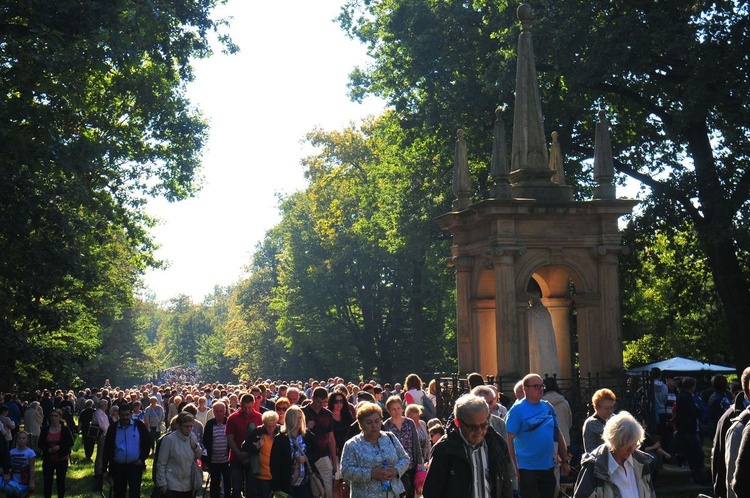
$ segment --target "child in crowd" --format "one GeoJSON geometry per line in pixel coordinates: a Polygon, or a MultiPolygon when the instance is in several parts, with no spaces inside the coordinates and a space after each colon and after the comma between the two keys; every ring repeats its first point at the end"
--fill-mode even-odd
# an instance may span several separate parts
{"type": "Polygon", "coordinates": [[[11,481],[16,484],[9,484],[15,488],[22,498],[35,490],[34,473],[36,454],[33,450],[29,448],[30,438],[29,434],[23,430],[16,435],[16,447],[10,450],[10,454],[12,465],[11,481]]]}

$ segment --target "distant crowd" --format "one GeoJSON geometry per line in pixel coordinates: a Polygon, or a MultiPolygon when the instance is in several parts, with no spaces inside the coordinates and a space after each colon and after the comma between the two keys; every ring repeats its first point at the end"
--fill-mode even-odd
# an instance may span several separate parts
{"type": "Polygon", "coordinates": [[[413,373],[403,383],[347,382],[341,378],[288,382],[259,379],[238,384],[198,383],[194,367],[179,367],[159,374],[162,381],[125,389],[108,385],[72,392],[42,390],[26,401],[7,393],[0,407],[0,451],[3,482],[0,491],[12,496],[26,496],[37,490],[36,459],[41,459],[43,497],[50,498],[55,487],[58,498],[63,498],[70,455],[78,437],[83,450],[83,465],[94,465],[93,490],[100,491],[110,485],[115,497],[139,497],[147,458],[153,458],[152,475],[155,496],[191,498],[205,485],[212,498],[289,496],[307,498],[399,496],[404,497],[496,497],[619,496],[624,498],[655,496],[654,478],[665,464],[689,467],[696,483],[713,485],[716,497],[750,496],[750,408],[750,367],[739,380],[740,390],[733,396],[726,377],[714,376],[711,387],[699,393],[694,377],[677,378],[653,369],[651,386],[655,420],[638,420],[629,413],[617,410],[617,397],[611,389],[598,389],[591,401],[592,412],[579,431],[573,431],[573,414],[555,379],[531,373],[519,380],[511,396],[500,392],[477,373],[468,376],[468,391],[454,401],[448,418],[436,418],[436,381],[425,384],[413,373]],[[713,438],[712,469],[705,467],[704,438],[713,438]],[[653,435],[644,427],[657,427],[653,435]]]}

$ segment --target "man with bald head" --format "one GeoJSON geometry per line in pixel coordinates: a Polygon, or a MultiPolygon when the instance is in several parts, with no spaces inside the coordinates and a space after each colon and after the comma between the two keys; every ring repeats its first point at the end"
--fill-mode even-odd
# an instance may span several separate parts
{"type": "Polygon", "coordinates": [[[562,462],[561,475],[565,476],[571,471],[567,456],[567,445],[560,432],[555,411],[551,404],[542,399],[544,392],[544,382],[538,374],[530,373],[522,379],[524,398],[516,402],[509,411],[506,419],[509,453],[517,471],[520,493],[525,498],[554,498],[556,486],[556,480],[554,472],[558,454],[562,462]],[[557,454],[554,452],[557,445],[557,454]]]}

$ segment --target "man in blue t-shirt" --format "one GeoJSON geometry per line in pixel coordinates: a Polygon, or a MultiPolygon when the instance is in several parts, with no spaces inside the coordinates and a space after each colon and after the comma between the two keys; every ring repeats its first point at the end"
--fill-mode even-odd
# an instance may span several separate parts
{"type": "Polygon", "coordinates": [[[525,398],[512,406],[507,415],[506,422],[510,456],[517,470],[520,493],[525,498],[553,498],[556,486],[554,471],[559,454],[561,462],[561,475],[565,476],[571,471],[567,456],[567,445],[560,431],[555,411],[551,404],[542,399],[544,392],[544,384],[540,375],[531,373],[524,377],[522,382],[525,398]]]}

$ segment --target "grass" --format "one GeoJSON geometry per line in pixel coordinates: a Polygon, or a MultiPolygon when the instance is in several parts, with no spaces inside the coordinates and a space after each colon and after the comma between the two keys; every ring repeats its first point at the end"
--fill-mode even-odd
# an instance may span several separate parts
{"type": "MultiPolygon", "coordinates": [[[[84,461],[84,450],[80,442],[81,436],[78,436],[74,449],[70,457],[66,480],[66,498],[102,498],[102,493],[93,491],[94,479],[94,462],[84,461]]],[[[153,458],[149,457],[146,462],[147,466],[143,479],[141,489],[141,496],[146,497],[150,496],[153,488],[153,483],[151,478],[153,458]]],[[[38,458],[36,464],[36,490],[31,496],[42,496],[43,485],[42,468],[41,458],[38,458]]],[[[105,482],[104,489],[104,497],[109,491],[109,487],[105,482]]],[[[53,482],[53,497],[56,496],[56,486],[53,482]]]]}

